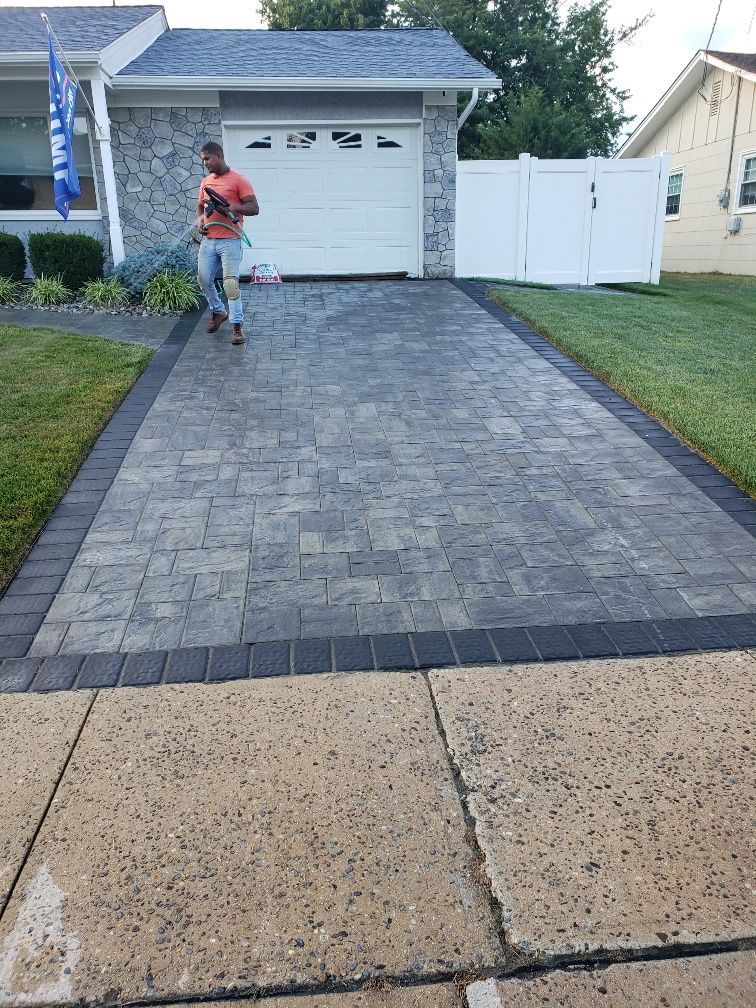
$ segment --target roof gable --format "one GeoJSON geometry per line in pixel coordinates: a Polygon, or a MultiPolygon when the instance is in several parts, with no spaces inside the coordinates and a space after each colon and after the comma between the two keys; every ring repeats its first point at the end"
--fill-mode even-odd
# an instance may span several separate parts
{"type": "Polygon", "coordinates": [[[495,86],[498,82],[494,74],[472,57],[447,32],[437,29],[413,28],[351,31],[302,31],[173,29],[164,33],[146,50],[120,72],[119,79],[142,77],[230,78],[269,79],[273,78],[380,79],[426,80],[474,79],[484,85],[495,86]]]}
{"type": "Polygon", "coordinates": [[[651,110],[639,123],[614,155],[618,158],[635,156],[655,134],[666,120],[670,118],[701,85],[702,77],[702,64],[708,64],[750,79],[756,82],[756,54],[731,53],[709,50],[699,50],[690,62],[651,110]]]}
{"type": "Polygon", "coordinates": [[[47,14],[53,29],[64,49],[79,53],[90,52],[94,54],[98,53],[149,18],[163,10],[159,5],[136,6],[62,7],[0,7],[0,53],[26,53],[47,52],[47,32],[39,14],[43,12],[47,14]]]}

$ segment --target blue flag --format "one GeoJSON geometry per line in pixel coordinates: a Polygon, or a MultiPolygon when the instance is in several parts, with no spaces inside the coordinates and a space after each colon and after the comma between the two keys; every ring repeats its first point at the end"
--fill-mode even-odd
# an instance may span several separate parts
{"type": "Polygon", "coordinates": [[[73,154],[73,135],[77,86],[67,75],[54,50],[52,39],[49,35],[50,137],[51,143],[55,205],[64,220],[68,219],[70,202],[81,196],[80,187],[73,154]]]}

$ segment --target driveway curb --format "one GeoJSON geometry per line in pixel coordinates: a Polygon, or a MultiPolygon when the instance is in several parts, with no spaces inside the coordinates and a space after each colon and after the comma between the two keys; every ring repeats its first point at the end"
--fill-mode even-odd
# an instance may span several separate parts
{"type": "Polygon", "coordinates": [[[443,667],[528,664],[539,662],[605,658],[656,656],[756,648],[756,618],[747,614],[665,620],[603,622],[564,626],[494,628],[486,630],[444,631],[254,643],[142,652],[100,652],[87,655],[62,655],[43,658],[8,658],[0,663],[0,694],[184,683],[219,683],[233,680],[334,673],[412,671],[443,667]]]}

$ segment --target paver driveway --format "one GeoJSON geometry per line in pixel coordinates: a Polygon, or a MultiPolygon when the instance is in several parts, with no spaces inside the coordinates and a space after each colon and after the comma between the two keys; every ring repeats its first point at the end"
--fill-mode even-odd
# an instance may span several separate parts
{"type": "Polygon", "coordinates": [[[38,655],[431,630],[562,624],[734,613],[753,610],[756,540],[626,426],[450,283],[449,282],[265,286],[247,291],[250,338],[243,350],[229,346],[228,333],[209,338],[199,324],[139,432],[31,649],[38,655]]]}

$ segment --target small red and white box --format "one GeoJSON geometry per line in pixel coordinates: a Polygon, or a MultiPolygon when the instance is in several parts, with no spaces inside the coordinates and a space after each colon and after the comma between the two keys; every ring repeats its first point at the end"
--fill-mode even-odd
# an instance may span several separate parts
{"type": "Polygon", "coordinates": [[[281,283],[282,279],[277,267],[271,263],[258,263],[253,266],[251,278],[251,283],[281,283]]]}

